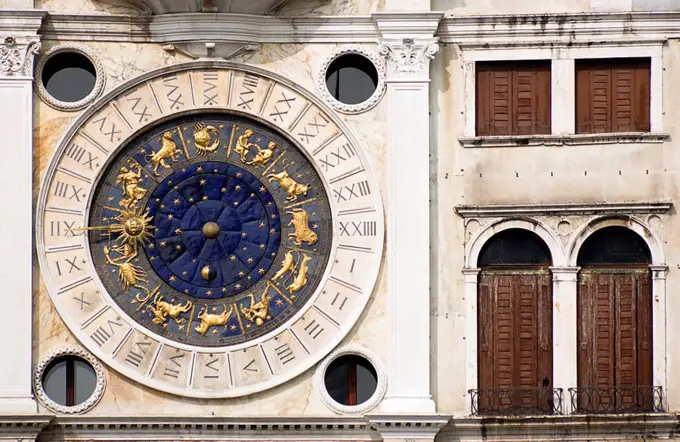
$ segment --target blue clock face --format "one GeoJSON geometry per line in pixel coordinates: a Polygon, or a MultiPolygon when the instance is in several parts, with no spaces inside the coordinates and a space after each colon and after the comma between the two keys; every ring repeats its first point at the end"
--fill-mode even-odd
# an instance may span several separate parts
{"type": "Polygon", "coordinates": [[[174,341],[198,346],[217,347],[233,345],[261,336],[278,327],[300,309],[315,291],[328,264],[332,235],[330,204],[321,179],[306,156],[279,134],[260,124],[244,118],[226,115],[199,115],[168,122],[142,135],[123,149],[110,164],[96,187],[89,219],[89,242],[96,269],[107,291],[119,307],[145,328],[174,341]]]}

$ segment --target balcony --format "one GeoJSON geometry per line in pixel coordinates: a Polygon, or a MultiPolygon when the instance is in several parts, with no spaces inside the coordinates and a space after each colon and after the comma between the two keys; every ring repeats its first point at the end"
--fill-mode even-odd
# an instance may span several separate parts
{"type": "Polygon", "coordinates": [[[572,413],[578,414],[601,413],[652,413],[663,412],[663,394],[661,386],[619,386],[615,387],[590,387],[568,388],[571,399],[572,413]]]}
{"type": "Polygon", "coordinates": [[[562,414],[563,392],[562,388],[547,388],[537,387],[535,388],[510,388],[488,389],[475,389],[467,391],[471,396],[471,415],[476,416],[520,416],[562,414]]]}

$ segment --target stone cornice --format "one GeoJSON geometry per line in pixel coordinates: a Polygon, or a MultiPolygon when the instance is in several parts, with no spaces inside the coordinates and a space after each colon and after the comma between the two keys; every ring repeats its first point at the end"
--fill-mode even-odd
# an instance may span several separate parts
{"type": "Polygon", "coordinates": [[[44,10],[22,10],[0,9],[0,35],[29,36],[35,36],[40,28],[44,17],[49,13],[44,10]]]}
{"type": "Polygon", "coordinates": [[[435,414],[431,415],[390,414],[388,415],[366,415],[372,427],[379,431],[382,437],[386,439],[433,439],[437,434],[450,420],[452,416],[435,414]]]}
{"type": "Polygon", "coordinates": [[[317,440],[323,439],[362,441],[380,440],[380,434],[373,430],[365,419],[360,418],[334,417],[287,418],[283,417],[259,418],[191,417],[111,417],[61,416],[54,419],[41,435],[46,440],[67,440],[71,439],[86,440],[92,439],[137,440],[176,438],[180,434],[190,433],[195,439],[208,440],[317,440]]]}
{"type": "Polygon", "coordinates": [[[484,205],[460,205],[455,207],[454,211],[464,218],[495,217],[553,215],[601,215],[640,214],[662,214],[669,210],[672,205],[671,201],[642,201],[640,202],[608,202],[586,203],[540,204],[484,205]]]}
{"type": "MultiPolygon", "coordinates": [[[[371,16],[330,16],[284,17],[222,13],[192,13],[155,16],[140,16],[93,14],[49,14],[45,19],[42,30],[43,38],[79,41],[122,41],[172,43],[178,41],[227,41],[247,43],[374,43],[377,39],[388,36],[412,38],[429,34],[439,38],[442,43],[474,47],[487,44],[497,47],[533,44],[551,45],[568,43],[601,44],[620,41],[622,45],[634,41],[647,40],[664,41],[670,38],[680,38],[680,11],[669,12],[585,13],[456,16],[443,18],[441,12],[401,13],[375,13],[371,16]]],[[[45,11],[5,11],[0,12],[0,30],[4,27],[30,26],[45,15],[45,11]],[[19,25],[13,20],[20,16],[19,25]]]]}
{"type": "Polygon", "coordinates": [[[51,415],[4,415],[0,417],[0,441],[5,440],[19,441],[26,440],[34,441],[40,433],[50,422],[54,417],[51,415]]]}

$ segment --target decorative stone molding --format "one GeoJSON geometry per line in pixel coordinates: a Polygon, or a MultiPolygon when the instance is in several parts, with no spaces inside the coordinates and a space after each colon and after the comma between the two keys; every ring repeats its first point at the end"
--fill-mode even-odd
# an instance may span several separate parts
{"type": "Polygon", "coordinates": [[[19,43],[16,37],[12,36],[5,36],[3,41],[0,45],[0,77],[16,76],[31,77],[33,73],[33,61],[35,54],[37,54],[40,48],[40,43],[38,39],[31,39],[24,43],[19,43]]]}
{"type": "Polygon", "coordinates": [[[349,345],[336,350],[327,357],[323,361],[317,368],[315,376],[317,390],[321,399],[326,406],[333,411],[339,414],[351,414],[358,415],[363,414],[372,409],[382,400],[385,394],[387,386],[387,376],[383,365],[375,354],[371,351],[358,345],[349,345]],[[329,394],[325,385],[325,375],[328,368],[331,363],[338,358],[346,355],[355,355],[363,357],[371,363],[376,371],[377,379],[376,389],[372,396],[364,403],[353,406],[343,405],[334,400],[329,394]]]}
{"type": "Polygon", "coordinates": [[[317,88],[322,97],[331,107],[340,112],[350,114],[355,114],[367,111],[372,108],[379,102],[383,95],[385,90],[385,79],[386,73],[384,60],[374,52],[361,46],[355,45],[347,45],[336,49],[329,54],[323,61],[317,75],[317,88]],[[332,96],[329,91],[326,82],[326,77],[329,66],[339,57],[348,54],[358,54],[368,59],[375,66],[378,76],[378,80],[375,91],[368,99],[361,103],[355,104],[346,104],[339,101],[332,96]]]}
{"type": "Polygon", "coordinates": [[[52,107],[56,109],[67,111],[76,111],[85,108],[101,95],[104,88],[106,75],[102,64],[97,55],[89,47],[79,44],[68,43],[57,45],[48,50],[39,60],[36,67],[36,91],[41,100],[52,107]],[[84,98],[75,102],[67,102],[59,100],[52,96],[46,89],[42,81],[42,75],[45,65],[52,56],[67,52],[75,52],[83,55],[91,61],[95,69],[95,83],[91,92],[84,98]]]}
{"type": "Polygon", "coordinates": [[[398,77],[407,78],[429,78],[429,63],[438,51],[439,47],[437,38],[420,39],[408,38],[404,38],[399,41],[391,40],[384,40],[379,43],[379,52],[386,60],[389,74],[394,74],[398,77]]]}
{"type": "Polygon", "coordinates": [[[660,214],[667,212],[671,207],[673,203],[669,201],[640,201],[636,202],[617,202],[583,203],[543,204],[484,205],[458,205],[454,209],[462,218],[520,216],[561,215],[619,215],[623,213],[628,214],[649,214],[653,213],[660,214]]]}
{"type": "Polygon", "coordinates": [[[53,417],[50,415],[39,415],[3,415],[0,419],[0,441],[6,440],[14,442],[34,442],[43,429],[49,424],[53,417]]]}
{"type": "Polygon", "coordinates": [[[66,414],[76,414],[86,412],[95,406],[102,399],[106,384],[106,374],[103,365],[92,355],[88,352],[82,349],[73,347],[62,347],[51,352],[39,362],[34,371],[33,378],[33,383],[35,394],[44,406],[53,411],[66,414]],[[52,361],[60,357],[69,355],[77,356],[85,360],[91,364],[95,371],[96,377],[96,383],[94,391],[90,397],[84,402],[75,406],[65,406],[57,403],[48,397],[43,388],[42,381],[44,373],[46,369],[52,361]]]}
{"type": "Polygon", "coordinates": [[[409,440],[411,439],[424,440],[428,439],[433,440],[437,433],[450,421],[450,416],[436,414],[430,415],[418,415],[399,414],[395,415],[370,415],[366,417],[370,422],[372,427],[379,431],[381,435],[384,439],[396,439],[409,440]]]}
{"type": "Polygon", "coordinates": [[[362,418],[340,416],[325,418],[316,417],[310,418],[280,417],[258,418],[234,418],[221,416],[207,417],[187,417],[183,416],[165,417],[153,417],[119,416],[111,417],[69,416],[61,416],[54,419],[48,428],[41,433],[41,437],[48,441],[57,440],[178,440],[182,434],[191,436],[191,440],[281,440],[304,441],[335,440],[368,441],[380,439],[380,435],[362,418]]]}
{"type": "Polygon", "coordinates": [[[662,133],[636,132],[626,132],[622,133],[580,134],[558,135],[529,135],[491,136],[459,137],[459,141],[463,147],[470,148],[526,147],[546,145],[547,146],[568,146],[585,145],[645,143],[662,143],[670,138],[670,134],[662,133]]]}

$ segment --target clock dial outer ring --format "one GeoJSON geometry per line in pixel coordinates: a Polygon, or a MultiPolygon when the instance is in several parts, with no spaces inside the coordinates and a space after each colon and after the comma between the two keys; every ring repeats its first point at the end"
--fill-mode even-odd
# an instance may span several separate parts
{"type": "MultiPolygon", "coordinates": [[[[346,125],[321,101],[289,80],[262,69],[228,62],[203,61],[179,64],[146,73],[114,89],[76,119],[61,139],[44,177],[38,201],[36,240],[39,261],[49,294],[62,318],[78,339],[100,359],[122,374],[152,388],[187,397],[210,398],[240,397],[274,387],[301,374],[327,355],[350,331],[363,311],[374,288],[382,258],[384,238],[384,220],[379,188],[371,168],[358,143],[346,125]],[[96,183],[118,151],[145,130],[167,120],[202,112],[227,112],[252,118],[280,132],[310,159],[323,181],[330,198],[333,227],[333,242],[329,264],[321,281],[305,306],[277,329],[252,341],[227,348],[203,348],[179,344],[150,332],[125,315],[106,293],[90,262],[76,269],[86,268],[82,277],[70,276],[57,263],[72,265],[68,258],[79,253],[88,261],[87,237],[48,240],[48,231],[79,218],[82,226],[90,212],[89,202],[96,183]],[[91,177],[64,172],[63,164],[81,148],[83,143],[89,153],[106,157],[91,177]],[[229,86],[222,103],[202,103],[197,83],[202,75],[205,84],[208,74],[229,76],[229,86]],[[322,151],[343,149],[348,162],[357,161],[360,166],[333,177],[326,161],[325,171],[317,154],[322,151]],[[180,76],[190,83],[185,99],[192,99],[194,104],[173,108],[171,92],[164,100],[154,89],[173,84],[180,76]],[[93,282],[98,289],[89,305],[97,303],[98,310],[84,320],[69,302],[78,301],[75,293],[93,282]],[[295,121],[284,121],[273,97],[280,92],[284,101],[293,95],[300,104],[295,110],[295,121]],[[123,357],[125,348],[147,348],[148,367],[140,369],[123,357]],[[238,102],[255,76],[263,81],[263,87],[253,92],[255,105],[250,109],[240,108],[238,102]],[[354,284],[341,277],[348,275],[348,260],[361,254],[361,279],[354,284]],[[318,346],[310,345],[311,333],[303,326],[323,324],[328,337],[318,346]],[[207,367],[220,366],[220,382],[211,384],[197,382],[207,367]],[[135,93],[149,96],[150,115],[144,120],[144,109],[135,109],[135,93]],[[252,379],[241,373],[253,367],[247,360],[252,356],[262,374],[252,379]],[[76,194],[82,180],[90,183],[84,195],[68,197],[63,188],[76,194]],[[337,321],[326,312],[331,305],[344,311],[337,321]],[[182,362],[182,375],[174,378],[175,361],[182,362]],[[97,332],[104,326],[109,328],[106,342],[97,332]],[[79,215],[74,213],[79,206],[75,201],[87,200],[79,215]],[[282,342],[289,346],[282,353],[277,345],[282,342]],[[311,133],[318,137],[324,141],[310,142],[311,133]],[[138,125],[129,117],[140,115],[138,125]],[[281,122],[270,118],[277,111],[281,122]],[[213,356],[223,358],[211,366],[213,356]],[[118,123],[117,133],[110,123],[118,123]]],[[[338,161],[333,167],[341,171],[345,165],[338,161]]]]}

